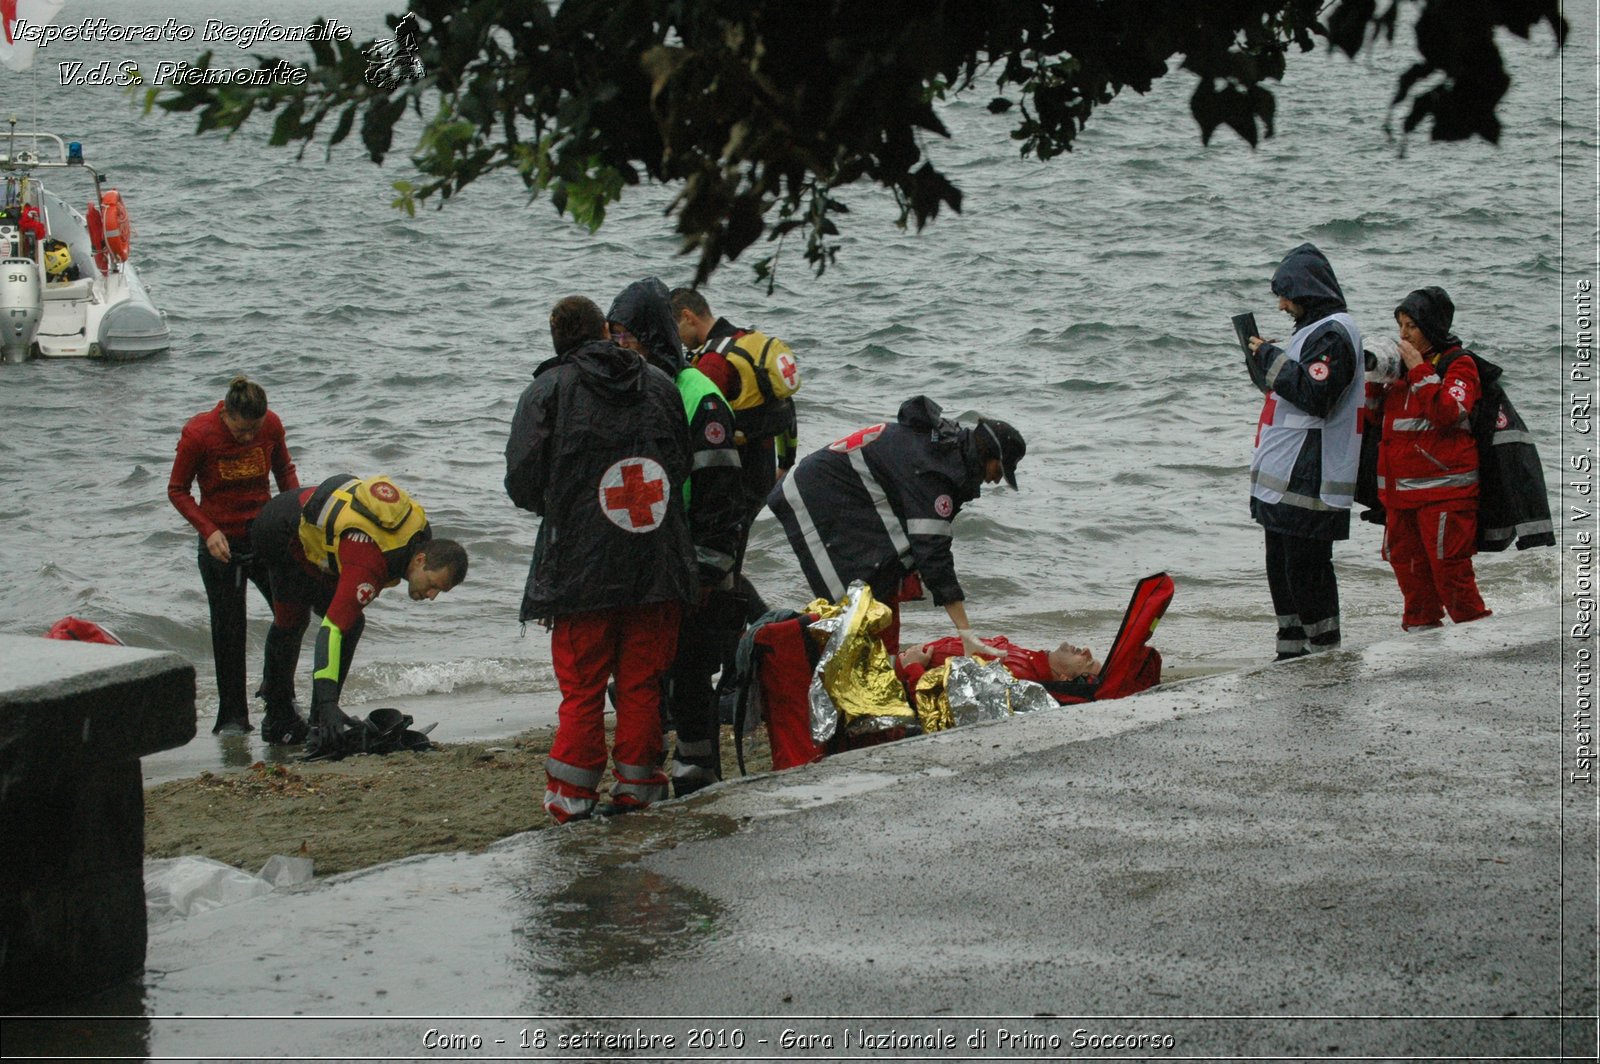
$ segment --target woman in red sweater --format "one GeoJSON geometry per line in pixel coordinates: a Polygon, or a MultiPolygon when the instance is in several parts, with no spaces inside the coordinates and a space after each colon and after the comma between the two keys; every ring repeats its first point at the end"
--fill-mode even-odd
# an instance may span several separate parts
{"type": "Polygon", "coordinates": [[[244,734],[252,730],[249,722],[245,665],[246,622],[245,617],[246,582],[254,583],[271,605],[265,566],[255,561],[247,527],[271,496],[268,478],[269,469],[280,492],[298,488],[299,483],[280,419],[268,409],[264,388],[240,375],[231,381],[225,398],[212,409],[192,417],[182,430],[168,487],[169,500],[199,533],[198,564],[209,602],[213,648],[220,703],[214,733],[244,734]],[[199,482],[200,501],[190,493],[193,482],[199,482]]]}

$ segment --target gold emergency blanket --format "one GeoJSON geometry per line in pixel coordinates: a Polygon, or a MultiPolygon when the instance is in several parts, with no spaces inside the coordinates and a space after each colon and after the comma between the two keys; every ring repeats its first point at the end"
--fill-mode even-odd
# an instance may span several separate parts
{"type": "Polygon", "coordinates": [[[1056,701],[1042,685],[1013,677],[1000,660],[959,656],[951,658],[938,668],[926,670],[916,685],[917,716],[924,731],[931,732],[1056,706],[1056,701]]]}
{"type": "Polygon", "coordinates": [[[829,742],[842,724],[848,734],[859,735],[882,731],[912,723],[916,718],[888,654],[877,635],[893,620],[890,608],[876,601],[865,583],[856,580],[837,605],[818,600],[805,607],[806,612],[820,615],[808,628],[814,639],[825,635],[826,641],[809,690],[811,739],[819,745],[829,742]]]}

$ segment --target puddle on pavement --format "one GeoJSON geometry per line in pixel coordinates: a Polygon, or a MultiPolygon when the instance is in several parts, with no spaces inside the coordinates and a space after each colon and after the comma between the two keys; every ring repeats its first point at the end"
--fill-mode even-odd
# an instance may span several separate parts
{"type": "MultiPolygon", "coordinates": [[[[544,831],[501,870],[516,886],[484,895],[489,908],[474,913],[492,926],[498,920],[515,941],[505,967],[490,981],[526,985],[531,1013],[580,1013],[582,1000],[561,998],[597,978],[627,978],[631,971],[690,954],[717,932],[723,914],[710,898],[640,866],[649,855],[686,843],[733,835],[740,825],[734,818],[690,809],[663,809],[646,814],[544,831]]],[[[144,1059],[167,1048],[205,1044],[215,1028],[186,1019],[170,994],[155,993],[163,974],[148,967],[143,978],[74,1002],[50,1004],[46,1014],[5,1021],[6,1056],[144,1059]]],[[[243,986],[223,1006],[199,1010],[227,1016],[303,1015],[309,1019],[348,1011],[291,991],[287,1001],[278,987],[269,995],[243,986]]],[[[376,1046],[387,1036],[340,1028],[331,1021],[260,1036],[302,1053],[324,1053],[334,1044],[341,1052],[368,1041],[376,1046]]],[[[380,892],[410,890],[404,879],[375,868],[369,885],[380,892]]],[[[324,906],[348,906],[361,881],[357,879],[330,888],[340,893],[315,900],[324,906]]],[[[256,1028],[236,1020],[227,1030],[253,1044],[256,1028]]],[[[408,964],[406,949],[391,939],[388,963],[408,964]]],[[[482,927],[466,933],[485,937],[482,927]]]]}
{"type": "Polygon", "coordinates": [[[524,919],[514,932],[526,945],[528,967],[539,976],[535,985],[547,1004],[558,1001],[569,982],[599,976],[626,978],[631,970],[648,967],[666,956],[691,953],[717,932],[721,911],[710,898],[639,865],[649,855],[688,842],[730,836],[739,829],[732,817],[682,810],[652,812],[551,831],[555,843],[529,855],[555,864],[542,870],[540,880],[562,886],[532,889],[518,895],[528,905],[524,919]]]}

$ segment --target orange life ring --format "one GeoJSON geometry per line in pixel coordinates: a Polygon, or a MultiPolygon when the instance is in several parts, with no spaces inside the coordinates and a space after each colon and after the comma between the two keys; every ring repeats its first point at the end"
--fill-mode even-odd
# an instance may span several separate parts
{"type": "Polygon", "coordinates": [[[130,232],[127,213],[119,191],[112,189],[104,192],[102,198],[104,239],[106,246],[118,259],[127,260],[130,244],[130,232]]]}

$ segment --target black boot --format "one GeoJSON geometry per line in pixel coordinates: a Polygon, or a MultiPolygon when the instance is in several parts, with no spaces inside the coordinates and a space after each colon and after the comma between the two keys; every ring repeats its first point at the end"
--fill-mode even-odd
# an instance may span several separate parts
{"type": "Polygon", "coordinates": [[[243,735],[248,734],[254,730],[245,712],[225,713],[220,711],[211,734],[222,735],[243,735]]]}
{"type": "Polygon", "coordinates": [[[268,705],[262,724],[261,731],[262,738],[268,743],[274,745],[295,745],[305,741],[310,727],[305,719],[301,715],[291,699],[287,704],[268,705]]]}

